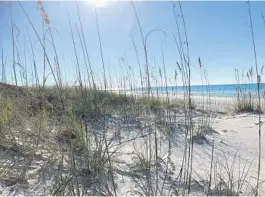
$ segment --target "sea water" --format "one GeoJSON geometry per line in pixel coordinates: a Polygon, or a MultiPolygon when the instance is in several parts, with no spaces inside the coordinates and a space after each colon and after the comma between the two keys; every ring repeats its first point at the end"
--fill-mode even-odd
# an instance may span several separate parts
{"type": "MultiPolygon", "coordinates": [[[[251,83],[253,84],[233,84],[213,85],[192,85],[191,88],[191,94],[195,96],[200,96],[203,94],[205,95],[210,94],[210,96],[217,97],[235,97],[237,96],[237,92],[240,91],[247,96],[250,92],[252,96],[253,97],[257,97],[257,95],[258,89],[257,84],[251,83]]],[[[186,89],[187,91],[187,87],[183,86],[168,86],[166,87],[151,87],[151,92],[156,92],[160,94],[166,94],[167,92],[170,94],[183,94],[186,89]]],[[[143,93],[147,93],[148,88],[137,88],[132,91],[140,93],[143,91],[143,93]]],[[[265,83],[261,83],[263,84],[260,84],[260,91],[261,95],[265,95],[265,83]]]]}

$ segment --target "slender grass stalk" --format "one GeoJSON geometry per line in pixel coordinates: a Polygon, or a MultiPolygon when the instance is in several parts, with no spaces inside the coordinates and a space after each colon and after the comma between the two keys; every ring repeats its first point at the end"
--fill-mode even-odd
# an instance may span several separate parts
{"type": "Polygon", "coordinates": [[[71,23],[69,14],[68,13],[69,22],[71,33],[72,41],[74,48],[75,55],[77,67],[77,71],[79,84],[81,89],[83,89],[82,79],[81,74],[80,66],[78,57],[77,52],[76,46],[73,33],[72,25],[71,23]]]}
{"type": "Polygon", "coordinates": [[[80,13],[78,3],[76,3],[77,11],[78,15],[79,23],[81,29],[81,33],[83,42],[82,46],[83,46],[83,43],[84,45],[85,46],[81,48],[83,49],[84,47],[85,50],[86,57],[87,61],[85,62],[88,62],[89,69],[90,73],[89,71],[88,74],[89,72],[88,77],[91,77],[94,90],[96,87],[94,79],[92,67],[89,55],[88,54],[87,46],[85,36],[84,37],[83,25],[81,21],[80,13]]]}
{"type": "Polygon", "coordinates": [[[5,60],[4,59],[4,51],[2,47],[1,59],[2,67],[2,78],[1,79],[2,83],[6,83],[7,82],[6,78],[6,74],[5,67],[6,69],[6,64],[7,54],[5,60]]]}
{"type": "Polygon", "coordinates": [[[143,78],[142,74],[140,60],[139,59],[139,55],[134,39],[132,35],[131,36],[132,40],[136,56],[139,70],[141,85],[142,95],[144,93],[143,88],[144,87],[143,82],[143,78]]]}
{"type": "Polygon", "coordinates": [[[95,10],[95,14],[96,20],[97,30],[99,45],[100,47],[101,61],[103,69],[103,74],[104,86],[105,92],[107,87],[106,76],[105,65],[103,56],[103,52],[101,39],[99,25],[97,10],[96,8],[95,10]]]}
{"type": "Polygon", "coordinates": [[[15,46],[16,48],[15,44],[14,31],[13,15],[12,10],[12,5],[10,1],[11,20],[11,24],[12,38],[12,44],[13,60],[13,72],[15,80],[15,85],[17,86],[18,84],[17,79],[16,66],[15,51],[15,46]]]}
{"type": "Polygon", "coordinates": [[[40,43],[43,50],[45,54],[46,59],[51,71],[51,72],[53,76],[53,80],[54,78],[56,86],[59,90],[60,87],[59,84],[55,75],[55,73],[51,65],[50,60],[48,56],[44,46],[38,33],[32,22],[24,8],[20,2],[18,2],[22,10],[29,22],[34,32],[38,39],[39,43],[40,43]]]}
{"type": "Polygon", "coordinates": [[[46,45],[45,47],[46,43],[46,37],[45,28],[45,24],[43,20],[42,24],[43,34],[43,44],[44,48],[43,57],[43,76],[42,87],[44,88],[46,80],[46,60],[45,55],[46,45]]]}
{"type": "Polygon", "coordinates": [[[40,87],[38,75],[36,63],[35,59],[35,55],[32,44],[31,42],[31,49],[33,60],[33,65],[34,75],[36,88],[39,87],[40,87]]]}
{"type": "Polygon", "coordinates": [[[254,55],[256,72],[257,82],[256,80],[257,85],[258,97],[258,127],[259,125],[258,132],[259,139],[258,144],[259,144],[258,155],[258,170],[257,181],[256,190],[257,190],[255,195],[257,196],[258,194],[258,190],[260,178],[261,158],[261,129],[262,125],[261,118],[261,102],[260,89],[261,77],[259,73],[257,58],[255,41],[253,25],[252,20],[251,9],[249,1],[247,2],[248,6],[248,11],[250,23],[251,34],[252,38],[252,42],[254,55]]]}
{"type": "Polygon", "coordinates": [[[149,69],[148,55],[147,51],[146,40],[148,36],[147,35],[144,39],[144,36],[141,24],[135,7],[133,2],[131,0],[131,4],[133,8],[135,16],[137,20],[137,22],[141,36],[144,52],[145,58],[146,75],[147,79],[147,92],[149,96],[151,92],[150,76],[149,71],[149,69]]]}
{"type": "Polygon", "coordinates": [[[212,170],[213,166],[214,152],[214,140],[213,143],[212,148],[211,161],[210,174],[209,178],[208,193],[209,194],[211,190],[212,178],[212,170]]]}

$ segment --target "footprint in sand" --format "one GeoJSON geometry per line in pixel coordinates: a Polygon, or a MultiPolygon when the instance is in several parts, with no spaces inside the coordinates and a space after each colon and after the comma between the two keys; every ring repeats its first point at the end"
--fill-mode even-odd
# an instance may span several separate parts
{"type": "Polygon", "coordinates": [[[237,133],[237,131],[233,130],[229,130],[225,129],[221,131],[224,133],[229,133],[227,132],[233,133],[237,133]]]}

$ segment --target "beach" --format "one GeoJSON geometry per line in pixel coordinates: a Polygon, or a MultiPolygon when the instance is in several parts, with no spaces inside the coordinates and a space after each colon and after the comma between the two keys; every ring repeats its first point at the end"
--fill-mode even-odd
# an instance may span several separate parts
{"type": "MultiPolygon", "coordinates": [[[[14,191],[21,193],[49,195],[51,187],[57,187],[57,178],[61,176],[70,177],[72,173],[82,174],[87,170],[85,158],[89,159],[89,162],[98,162],[102,164],[90,165],[89,174],[85,175],[77,175],[79,187],[88,187],[88,192],[94,190],[84,184],[88,181],[97,181],[94,185],[97,191],[106,191],[101,182],[112,187],[114,182],[116,195],[156,194],[162,195],[179,194],[186,195],[189,189],[190,195],[254,195],[257,180],[259,155],[258,138],[258,114],[253,112],[235,112],[236,98],[229,98],[198,96],[191,96],[192,108],[187,107],[187,100],[183,103],[183,95],[155,94],[151,96],[129,92],[125,94],[94,92],[101,95],[104,106],[107,98],[111,105],[107,104],[104,113],[93,119],[89,118],[83,123],[75,122],[74,126],[66,126],[70,123],[63,122],[60,116],[48,111],[50,106],[55,105],[56,101],[49,101],[44,105],[46,113],[51,114],[43,119],[43,112],[38,112],[36,118],[23,116],[23,124],[18,125],[18,117],[12,122],[9,132],[2,143],[0,162],[3,164],[2,170],[6,169],[8,165],[13,165],[12,170],[24,169],[26,173],[24,180],[13,179],[15,175],[0,179],[2,195],[15,194],[14,191]],[[36,128],[39,119],[46,122],[45,130],[39,132],[36,128]],[[74,173],[72,164],[73,154],[75,162],[75,168],[74,173]],[[15,139],[16,146],[12,145],[15,139]],[[40,183],[41,178],[44,182],[40,183]]],[[[260,195],[264,194],[265,169],[261,164],[258,190],[260,195]]],[[[265,163],[264,153],[265,149],[262,145],[260,162],[265,163]]],[[[261,144],[265,143],[263,126],[261,128],[261,144]]],[[[27,93],[28,89],[18,89],[24,94],[34,95],[32,88],[32,93],[27,93]]],[[[11,86],[3,86],[10,91],[17,88],[11,86]]],[[[14,99],[19,104],[24,97],[14,99]]],[[[19,105],[20,113],[23,113],[24,106],[19,105]]],[[[265,115],[261,113],[261,121],[265,121],[265,115]]],[[[70,98],[66,103],[70,104],[74,101],[70,98]]],[[[26,104],[25,109],[30,109],[26,104]]],[[[67,119],[72,118],[64,115],[67,119]]]]}
{"type": "Polygon", "coordinates": [[[265,196],[265,91],[263,58],[264,22],[262,2],[162,2],[157,1],[151,2],[96,0],[57,2],[47,2],[39,0],[35,2],[0,2],[1,49],[0,88],[0,195],[13,196],[265,196]]]}
{"type": "MultiPolygon", "coordinates": [[[[258,138],[259,119],[257,113],[247,112],[236,112],[237,98],[226,97],[192,96],[191,98],[196,107],[193,111],[193,122],[200,122],[204,118],[209,120],[208,128],[206,128],[205,135],[200,137],[194,141],[194,151],[193,166],[195,179],[193,195],[203,195],[207,186],[207,184],[201,179],[209,177],[209,169],[211,169],[211,161],[214,160],[215,167],[218,172],[216,178],[224,181],[226,184],[225,179],[234,182],[231,186],[226,185],[224,191],[223,195],[233,195],[232,190],[228,191],[227,187],[236,187],[240,188],[239,193],[243,195],[253,195],[253,190],[252,186],[256,184],[257,171],[258,167],[258,138]],[[235,179],[240,182],[240,186],[234,183],[235,179]]],[[[185,136],[180,134],[176,137],[176,141],[172,150],[172,162],[177,166],[181,166],[183,154],[183,147],[185,147],[185,136]]],[[[163,94],[156,94],[152,97],[165,101],[169,100],[174,101],[174,100],[183,99],[183,95],[163,94]]],[[[178,117],[177,120],[181,125],[181,116],[184,116],[183,111],[178,110],[176,115],[172,115],[178,117]]],[[[261,166],[260,176],[260,180],[265,180],[265,169],[261,166]]],[[[261,131],[261,144],[265,143],[265,138],[264,129],[262,126],[261,131]]],[[[265,148],[262,146],[261,163],[265,162],[264,152],[265,148]]],[[[138,97],[146,97],[146,94],[132,94],[138,97]]],[[[260,186],[260,193],[265,191],[262,183],[260,186]]],[[[261,119],[262,123],[265,119],[265,115],[261,114],[261,119]]],[[[133,150],[132,145],[130,148],[126,146],[126,150],[133,150]]],[[[257,102],[257,99],[253,99],[253,102],[257,102]]],[[[263,99],[261,103],[265,103],[263,99]]],[[[216,195],[219,193],[212,193],[216,195]]]]}

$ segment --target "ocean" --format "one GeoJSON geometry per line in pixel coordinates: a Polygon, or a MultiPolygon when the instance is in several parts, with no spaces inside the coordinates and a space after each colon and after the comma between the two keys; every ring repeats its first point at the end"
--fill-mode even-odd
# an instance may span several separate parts
{"type": "MultiPolygon", "coordinates": [[[[216,97],[236,97],[237,95],[237,90],[241,90],[244,94],[248,95],[250,92],[252,95],[252,97],[257,97],[257,84],[251,83],[253,84],[233,84],[213,85],[192,85],[191,87],[191,91],[192,95],[197,96],[201,96],[203,92],[206,96],[209,92],[211,96],[216,97]]],[[[151,88],[152,92],[157,92],[160,94],[166,94],[168,90],[169,95],[170,94],[183,94],[185,89],[184,88],[186,87],[180,86],[169,86],[167,87],[153,87],[151,88]]],[[[265,83],[261,83],[260,86],[261,94],[265,96],[265,83]]],[[[133,92],[142,92],[142,88],[137,88],[133,90],[135,91],[133,92]]],[[[143,88],[144,93],[147,92],[147,88],[143,88]]]]}

